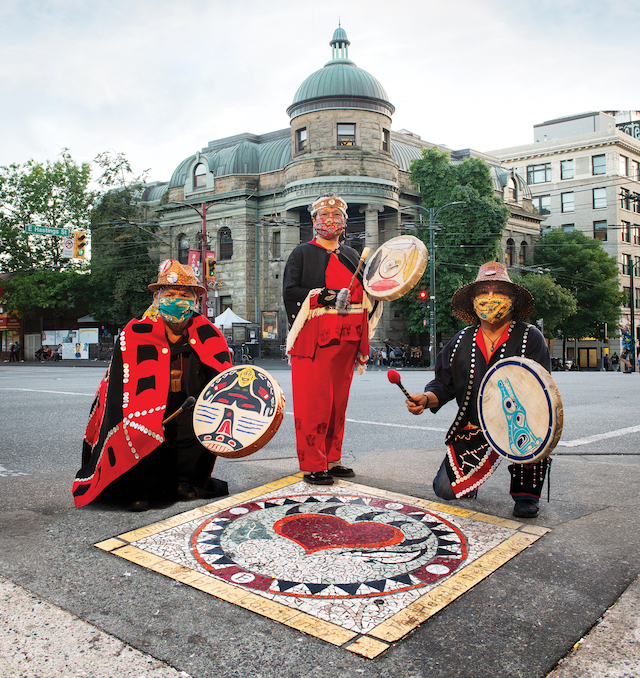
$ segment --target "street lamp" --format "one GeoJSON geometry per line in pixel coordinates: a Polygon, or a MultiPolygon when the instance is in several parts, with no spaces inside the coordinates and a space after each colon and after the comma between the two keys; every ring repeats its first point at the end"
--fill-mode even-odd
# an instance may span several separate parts
{"type": "Polygon", "coordinates": [[[412,205],[402,209],[418,208],[429,214],[429,255],[428,259],[429,263],[430,287],[430,343],[429,347],[430,361],[430,366],[435,368],[436,348],[436,318],[435,275],[435,256],[434,231],[439,228],[436,224],[436,219],[439,213],[444,209],[452,205],[464,204],[464,201],[454,201],[441,206],[437,209],[432,207],[426,208],[421,205],[412,205]]]}

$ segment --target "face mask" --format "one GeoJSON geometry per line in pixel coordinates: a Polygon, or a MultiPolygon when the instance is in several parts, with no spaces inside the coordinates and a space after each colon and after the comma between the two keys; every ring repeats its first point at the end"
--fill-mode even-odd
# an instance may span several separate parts
{"type": "Polygon", "coordinates": [[[178,325],[191,317],[195,309],[195,301],[190,299],[172,298],[160,298],[158,301],[158,310],[161,317],[170,324],[178,325]]]}
{"type": "Polygon", "coordinates": [[[511,299],[504,295],[480,295],[473,300],[474,311],[479,318],[490,323],[499,321],[506,317],[513,309],[513,303],[511,299]]]}
{"type": "Polygon", "coordinates": [[[328,239],[332,239],[337,238],[344,232],[346,223],[344,218],[340,217],[317,217],[314,221],[314,229],[317,236],[328,239]]]}

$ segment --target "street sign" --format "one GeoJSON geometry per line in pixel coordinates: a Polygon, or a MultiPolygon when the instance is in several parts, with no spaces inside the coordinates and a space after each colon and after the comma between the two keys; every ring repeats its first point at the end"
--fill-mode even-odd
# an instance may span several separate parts
{"type": "Polygon", "coordinates": [[[74,252],[74,238],[70,237],[66,237],[63,239],[62,258],[69,259],[73,258],[74,252]]]}
{"type": "Polygon", "coordinates": [[[62,237],[70,235],[70,228],[64,228],[50,227],[40,226],[32,224],[25,225],[25,233],[45,235],[60,236],[62,237]]]}

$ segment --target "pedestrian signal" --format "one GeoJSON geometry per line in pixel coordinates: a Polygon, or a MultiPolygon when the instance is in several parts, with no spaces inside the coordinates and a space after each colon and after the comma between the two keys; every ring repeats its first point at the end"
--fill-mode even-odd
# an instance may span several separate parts
{"type": "Polygon", "coordinates": [[[87,236],[84,231],[76,230],[74,233],[74,251],[73,258],[85,259],[86,241],[87,236]]]}

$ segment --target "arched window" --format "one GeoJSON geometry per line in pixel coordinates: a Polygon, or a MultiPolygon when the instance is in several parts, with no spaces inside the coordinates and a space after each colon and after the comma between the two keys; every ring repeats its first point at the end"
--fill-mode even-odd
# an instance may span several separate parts
{"type": "Polygon", "coordinates": [[[528,246],[526,241],[522,241],[520,246],[519,257],[519,262],[521,265],[525,265],[527,260],[527,250],[528,246]]]}
{"type": "Polygon", "coordinates": [[[178,236],[177,240],[178,256],[178,261],[182,264],[188,264],[189,250],[189,242],[188,238],[186,234],[183,233],[178,236]]]}
{"type": "Polygon", "coordinates": [[[228,227],[222,227],[219,231],[219,235],[218,260],[231,260],[233,253],[233,240],[231,232],[228,227]]]}
{"type": "Polygon", "coordinates": [[[206,178],[207,171],[204,163],[200,163],[194,168],[193,181],[193,186],[194,190],[206,187],[206,178]]]}
{"type": "Polygon", "coordinates": [[[505,266],[510,267],[514,264],[515,243],[513,239],[509,238],[506,243],[505,258],[505,266]]]}

